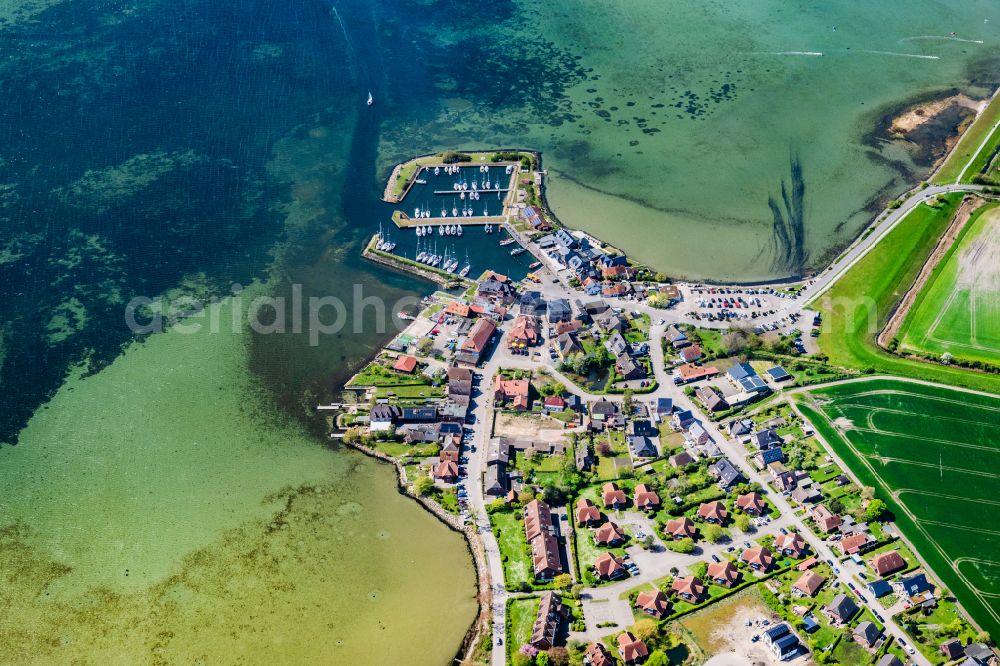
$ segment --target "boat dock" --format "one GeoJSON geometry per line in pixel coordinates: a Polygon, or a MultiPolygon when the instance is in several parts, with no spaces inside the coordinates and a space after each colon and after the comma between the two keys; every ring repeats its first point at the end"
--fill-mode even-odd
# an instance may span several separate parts
{"type": "Polygon", "coordinates": [[[473,192],[477,192],[481,194],[485,194],[506,193],[511,191],[511,188],[506,188],[481,189],[473,190],[434,190],[432,194],[439,195],[457,195],[468,194],[473,192]]]}
{"type": "Polygon", "coordinates": [[[421,226],[448,226],[452,225],[461,226],[482,226],[488,224],[500,225],[507,221],[507,217],[503,215],[491,216],[466,216],[446,217],[414,218],[401,211],[395,211],[392,216],[392,220],[397,227],[402,229],[421,226]]]}

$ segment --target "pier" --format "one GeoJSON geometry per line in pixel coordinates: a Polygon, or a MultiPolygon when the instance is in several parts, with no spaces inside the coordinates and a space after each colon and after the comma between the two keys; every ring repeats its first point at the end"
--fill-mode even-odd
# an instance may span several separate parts
{"type": "Polygon", "coordinates": [[[488,224],[504,224],[507,220],[507,216],[503,215],[489,216],[469,216],[414,218],[401,211],[395,211],[392,216],[392,221],[397,227],[402,229],[420,226],[448,226],[452,225],[461,226],[480,226],[488,224]]]}
{"type": "Polygon", "coordinates": [[[472,192],[477,192],[481,194],[490,194],[511,192],[511,188],[506,188],[481,189],[469,190],[434,190],[432,194],[439,195],[453,195],[468,194],[472,192]]]}

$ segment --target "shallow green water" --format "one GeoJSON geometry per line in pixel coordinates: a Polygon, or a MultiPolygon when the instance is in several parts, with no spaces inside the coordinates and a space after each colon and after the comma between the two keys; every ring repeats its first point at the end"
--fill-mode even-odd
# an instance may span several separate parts
{"type": "MultiPolygon", "coordinates": [[[[392,468],[360,457],[326,449],[294,422],[283,417],[249,371],[244,332],[164,333],[130,349],[97,376],[70,379],[22,433],[19,445],[5,451],[0,474],[0,510],[9,526],[0,533],[4,594],[9,610],[0,619],[0,654],[6,663],[150,663],[158,659],[172,663],[230,663],[243,659],[258,663],[445,663],[476,612],[473,574],[463,540],[395,490],[392,468]]],[[[220,320],[230,321],[231,301],[225,301],[220,320]]]]}
{"type": "MultiPolygon", "coordinates": [[[[624,3],[559,0],[546,3],[521,2],[522,16],[497,37],[572,52],[583,71],[558,101],[565,114],[512,109],[498,115],[462,94],[476,82],[455,77],[452,100],[443,100],[438,120],[456,139],[470,133],[481,143],[499,140],[543,149],[550,172],[548,200],[560,218],[616,242],[633,255],[674,275],[746,280],[786,277],[800,270],[777,254],[768,196],[780,197],[781,179],[790,180],[790,156],[800,158],[805,186],[805,267],[817,266],[870,220],[874,206],[906,189],[927,167],[926,157],[902,142],[886,143],[867,138],[887,110],[908,98],[960,86],[978,95],[988,94],[997,80],[996,49],[1000,35],[1000,7],[990,2],[913,2],[904,11],[894,2],[788,4],[779,1],[703,2],[694,11],[687,2],[646,0],[624,3]]],[[[402,153],[415,147],[403,137],[396,136],[402,153]]]]}
{"type": "Polygon", "coordinates": [[[350,308],[354,284],[391,302],[429,287],[359,260],[360,243],[386,221],[380,180],[397,160],[442,148],[513,145],[542,150],[549,173],[549,203],[568,224],[591,230],[665,271],[693,276],[771,278],[795,272],[790,255],[813,265],[867,221],[869,208],[920,172],[923,153],[866,139],[888,108],[911,96],[962,85],[982,94],[996,79],[997,6],[988,2],[914,2],[861,2],[791,6],[776,0],[731,3],[631,2],[501,0],[477,7],[448,0],[400,0],[285,3],[259,0],[228,4],[180,0],[114,8],[92,0],[48,1],[0,8],[0,64],[7,104],[0,124],[0,416],[0,458],[1,575],[0,661],[109,663],[198,662],[440,663],[451,657],[474,612],[472,567],[462,541],[396,493],[389,468],[325,446],[313,405],[334,395],[339,384],[389,335],[367,314],[363,325],[310,346],[307,335],[153,335],[138,343],[123,324],[123,306],[134,295],[187,294],[203,302],[228,295],[234,281],[274,295],[342,295],[350,308]],[[804,240],[793,253],[777,244],[768,201],[791,176],[792,155],[802,163],[804,240]],[[369,88],[377,103],[363,106],[369,88]]]}

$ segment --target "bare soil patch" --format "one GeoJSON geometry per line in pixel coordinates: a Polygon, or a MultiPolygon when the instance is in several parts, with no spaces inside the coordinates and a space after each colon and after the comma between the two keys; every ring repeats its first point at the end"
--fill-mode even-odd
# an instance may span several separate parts
{"type": "MultiPolygon", "coordinates": [[[[755,591],[749,590],[730,599],[718,603],[683,620],[682,624],[693,634],[700,645],[710,655],[734,654],[753,665],[781,666],[790,662],[783,662],[760,640],[753,642],[752,637],[761,633],[766,627],[760,626],[759,621],[765,618],[775,621],[773,614],[763,603],[755,591]]],[[[812,664],[811,659],[801,657],[790,663],[799,664],[812,664]]]]}
{"type": "Polygon", "coordinates": [[[566,434],[566,430],[560,427],[553,427],[553,421],[544,418],[536,415],[518,415],[506,413],[497,413],[495,422],[494,431],[495,436],[519,439],[528,439],[533,441],[556,442],[563,440],[566,434]]]}

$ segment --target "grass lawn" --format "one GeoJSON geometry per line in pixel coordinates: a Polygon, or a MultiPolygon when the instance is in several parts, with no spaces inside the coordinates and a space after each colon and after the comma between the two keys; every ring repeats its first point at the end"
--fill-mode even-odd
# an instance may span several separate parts
{"type": "Polygon", "coordinates": [[[377,360],[368,365],[359,373],[354,378],[348,387],[370,386],[387,387],[421,385],[430,385],[430,379],[421,373],[401,373],[382,365],[383,361],[377,360]]]}
{"type": "MultiPolygon", "coordinates": [[[[1000,594],[1000,556],[995,531],[982,529],[982,516],[995,510],[995,499],[1000,489],[1000,477],[993,472],[1000,461],[1000,398],[897,380],[870,380],[822,388],[795,397],[796,403],[824,439],[866,485],[874,486],[878,497],[887,501],[900,528],[942,581],[986,630],[1000,636],[1000,610],[981,594],[1000,594]]],[[[905,559],[914,557],[900,548],[905,559]]]]}
{"type": "Polygon", "coordinates": [[[374,442],[374,448],[379,451],[388,455],[398,458],[404,457],[423,458],[435,456],[440,452],[440,445],[434,443],[430,443],[419,445],[407,444],[402,442],[388,441],[374,442]]]}
{"type": "Polygon", "coordinates": [[[402,399],[414,400],[418,399],[439,398],[444,396],[444,390],[440,387],[435,387],[424,384],[417,385],[393,386],[385,386],[379,387],[376,391],[376,398],[394,397],[402,399]]]}
{"type": "Polygon", "coordinates": [[[955,182],[971,159],[972,162],[962,178],[962,182],[971,182],[974,175],[981,173],[1000,142],[1000,130],[991,132],[1000,116],[1000,100],[994,100],[978,117],[962,136],[957,147],[932,179],[933,184],[946,184],[955,182]],[[981,151],[978,150],[988,135],[990,139],[981,151]]]}
{"type": "Polygon", "coordinates": [[[533,568],[530,557],[526,551],[527,545],[525,539],[523,522],[515,517],[514,512],[501,511],[490,514],[491,524],[497,539],[503,563],[507,589],[514,589],[522,583],[534,584],[533,568]]]}
{"type": "Polygon", "coordinates": [[[1000,264],[977,265],[972,256],[993,257],[1000,246],[1000,210],[994,204],[979,208],[963,229],[959,237],[939,263],[915,301],[897,335],[901,351],[939,355],[949,352],[954,358],[997,364],[1000,360],[1000,280],[997,275],[1000,264]]]}
{"type": "MultiPolygon", "coordinates": [[[[578,527],[573,534],[576,540],[577,556],[581,569],[588,569],[592,567],[596,559],[602,554],[608,552],[618,556],[624,555],[624,546],[612,548],[608,548],[596,545],[593,540],[594,528],[582,527],[578,527]]],[[[618,526],[628,533],[628,529],[620,525],[618,526]]],[[[629,544],[632,540],[628,540],[625,545],[629,544]]]]}
{"type": "Polygon", "coordinates": [[[539,597],[508,598],[507,605],[507,643],[506,647],[507,655],[507,663],[512,663],[513,655],[525,644],[530,640],[533,626],[539,604],[539,597]]]}
{"type": "Polygon", "coordinates": [[[937,208],[921,205],[914,209],[895,229],[811,305],[822,314],[823,320],[819,342],[821,350],[828,355],[832,364],[859,369],[911,377],[1000,393],[1000,377],[898,357],[879,348],[874,341],[894,308],[914,281],[941,234],[945,231],[961,198],[957,193],[946,197],[947,204],[937,208]]]}
{"type": "Polygon", "coordinates": [[[871,655],[853,640],[845,637],[841,639],[832,653],[834,658],[838,663],[846,665],[853,664],[863,664],[870,661],[871,655]]]}
{"type": "Polygon", "coordinates": [[[976,632],[968,623],[962,620],[955,603],[942,599],[938,606],[927,616],[918,611],[904,613],[898,618],[918,649],[934,664],[943,664],[947,661],[938,648],[939,644],[951,638],[959,638],[963,644],[976,640],[976,632]],[[911,620],[915,625],[910,625],[911,620]]]}
{"type": "Polygon", "coordinates": [[[599,457],[598,459],[597,472],[598,478],[602,481],[614,480],[619,478],[619,466],[616,461],[619,459],[612,457],[599,457]]]}

